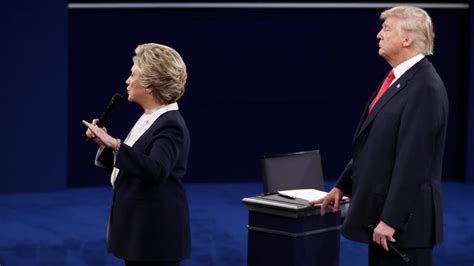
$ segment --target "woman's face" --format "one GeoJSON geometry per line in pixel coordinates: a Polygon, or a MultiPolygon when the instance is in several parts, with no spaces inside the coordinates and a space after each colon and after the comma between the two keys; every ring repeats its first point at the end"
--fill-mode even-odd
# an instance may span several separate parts
{"type": "Polygon", "coordinates": [[[127,86],[128,100],[131,102],[141,103],[139,102],[146,97],[147,93],[146,92],[146,88],[141,85],[139,81],[139,75],[137,66],[134,64],[131,69],[131,73],[127,80],[126,81],[127,86]]]}

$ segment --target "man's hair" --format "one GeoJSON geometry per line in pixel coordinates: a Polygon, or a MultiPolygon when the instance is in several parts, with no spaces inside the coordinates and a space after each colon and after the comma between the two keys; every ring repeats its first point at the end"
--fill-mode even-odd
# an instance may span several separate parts
{"type": "Polygon", "coordinates": [[[152,87],[156,97],[161,100],[166,104],[174,103],[184,94],[187,77],[187,73],[186,66],[180,55],[172,48],[161,44],[151,43],[147,43],[138,46],[135,50],[135,55],[133,59],[138,71],[138,79],[143,87],[152,87]]]}
{"type": "Polygon", "coordinates": [[[407,33],[411,34],[414,39],[414,46],[417,52],[421,53],[425,55],[432,55],[434,47],[434,40],[435,34],[434,34],[432,21],[428,13],[424,10],[420,8],[413,6],[396,6],[381,13],[380,18],[384,20],[389,17],[396,17],[400,19],[400,26],[401,30],[407,33]]]}

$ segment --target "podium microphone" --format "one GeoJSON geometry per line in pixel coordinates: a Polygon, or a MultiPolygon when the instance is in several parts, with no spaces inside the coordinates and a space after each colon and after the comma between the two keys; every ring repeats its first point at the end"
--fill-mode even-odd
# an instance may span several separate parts
{"type": "MultiPolygon", "coordinates": [[[[121,94],[117,93],[115,93],[111,99],[105,110],[101,115],[98,120],[96,125],[99,127],[104,127],[108,118],[109,118],[111,114],[118,105],[122,102],[123,98],[123,97],[121,94]]],[[[88,138],[88,141],[92,140],[90,139],[92,138],[88,138]]]]}

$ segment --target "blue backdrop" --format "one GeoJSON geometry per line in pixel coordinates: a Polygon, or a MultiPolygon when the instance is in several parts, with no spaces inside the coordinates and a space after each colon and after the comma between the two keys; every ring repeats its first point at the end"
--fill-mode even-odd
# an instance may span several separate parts
{"type": "MultiPolygon", "coordinates": [[[[377,55],[378,43],[375,37],[380,28],[379,9],[127,9],[116,10],[71,10],[70,19],[69,170],[69,184],[74,186],[104,184],[108,182],[101,170],[94,167],[92,163],[96,146],[84,144],[84,129],[80,123],[81,119],[91,119],[99,115],[114,92],[125,92],[125,80],[128,76],[135,45],[145,42],[159,42],[175,47],[182,55],[190,71],[186,94],[179,104],[193,136],[187,181],[221,181],[254,180],[260,178],[259,159],[262,155],[311,149],[321,149],[325,178],[336,178],[350,157],[352,137],[361,112],[371,94],[379,85],[389,68],[388,64],[377,55]]],[[[468,10],[444,10],[434,9],[429,11],[433,18],[437,33],[435,55],[430,58],[437,68],[447,87],[450,101],[450,112],[444,176],[450,179],[461,179],[464,175],[467,71],[468,61],[467,57],[469,33],[465,26],[469,23],[468,10]]],[[[133,104],[125,103],[111,121],[109,131],[114,136],[124,138],[140,114],[140,109],[133,104]]]]}
{"type": "Polygon", "coordinates": [[[467,124],[468,129],[467,140],[468,142],[466,156],[465,160],[466,164],[466,171],[465,175],[466,177],[466,181],[470,183],[474,183],[474,166],[473,162],[474,154],[474,105],[473,107],[474,99],[474,53],[472,50],[474,43],[474,15],[472,9],[473,4],[474,6],[474,1],[472,0],[470,2],[471,9],[470,7],[470,46],[468,46],[472,48],[468,51],[470,58],[469,70],[470,68],[469,81],[469,88],[468,86],[469,96],[468,101],[470,104],[468,105],[469,113],[467,124]]]}
{"type": "MultiPolygon", "coordinates": [[[[361,111],[370,95],[378,86],[389,67],[377,54],[376,34],[380,28],[377,9],[196,9],[68,10],[66,1],[29,1],[7,2],[4,14],[0,19],[5,39],[1,44],[4,61],[2,65],[4,100],[0,107],[3,115],[2,132],[4,151],[0,160],[3,171],[0,192],[18,192],[59,190],[69,186],[99,185],[108,183],[107,176],[92,164],[96,146],[85,143],[81,120],[98,117],[114,92],[125,92],[125,80],[128,76],[134,47],[142,42],[161,42],[175,47],[183,56],[189,68],[189,82],[180,106],[192,133],[192,148],[187,181],[238,181],[260,179],[259,159],[262,155],[320,148],[326,178],[336,178],[349,158],[353,133],[361,111]]],[[[435,53],[430,59],[435,64],[447,87],[450,100],[450,112],[444,171],[444,178],[452,179],[472,178],[474,170],[468,161],[474,153],[473,143],[466,129],[474,126],[473,115],[468,116],[468,103],[474,100],[473,83],[468,84],[468,77],[473,75],[473,57],[468,47],[473,35],[472,18],[468,9],[428,9],[433,18],[437,35],[435,53]]],[[[141,112],[134,104],[124,103],[110,122],[109,130],[116,137],[124,137],[141,112]]]]}
{"type": "Polygon", "coordinates": [[[2,3],[3,11],[0,17],[3,39],[0,45],[3,52],[1,68],[2,78],[2,93],[3,99],[0,105],[0,111],[2,115],[2,153],[0,161],[2,172],[2,181],[0,187],[0,192],[19,192],[60,190],[66,187],[67,168],[68,156],[67,152],[68,88],[67,80],[68,74],[68,63],[67,23],[68,19],[67,2],[54,0],[40,1],[26,0],[28,1],[8,1],[2,3]]]}

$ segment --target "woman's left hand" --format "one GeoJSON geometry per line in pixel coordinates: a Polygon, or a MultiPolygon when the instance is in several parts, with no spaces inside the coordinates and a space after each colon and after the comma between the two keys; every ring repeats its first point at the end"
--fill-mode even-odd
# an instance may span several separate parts
{"type": "Polygon", "coordinates": [[[82,120],[82,122],[95,136],[97,138],[107,147],[112,149],[116,149],[119,144],[116,138],[114,138],[107,133],[104,129],[100,128],[96,125],[88,122],[84,120],[82,120]]]}

